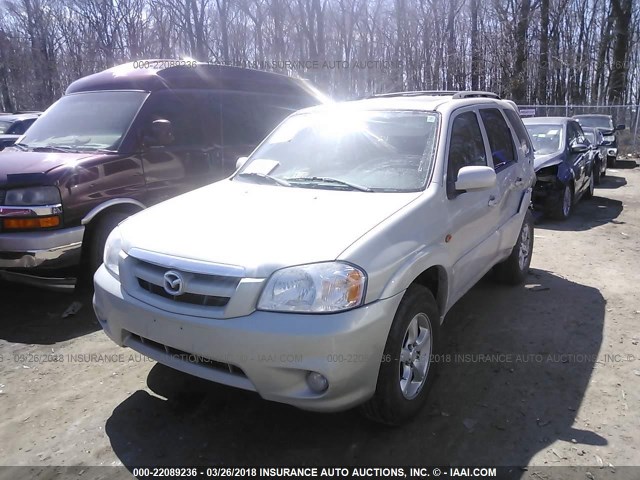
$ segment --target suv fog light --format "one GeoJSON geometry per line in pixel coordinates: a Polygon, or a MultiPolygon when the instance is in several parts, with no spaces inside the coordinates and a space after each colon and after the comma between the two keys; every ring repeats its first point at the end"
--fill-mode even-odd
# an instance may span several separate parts
{"type": "Polygon", "coordinates": [[[314,372],[310,372],[307,376],[307,382],[311,390],[317,393],[321,393],[327,390],[329,385],[328,379],[320,373],[314,372]]]}

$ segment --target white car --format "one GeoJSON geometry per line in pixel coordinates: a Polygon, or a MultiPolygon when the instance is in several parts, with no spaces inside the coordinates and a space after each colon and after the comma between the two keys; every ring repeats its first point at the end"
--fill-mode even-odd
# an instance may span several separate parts
{"type": "Polygon", "coordinates": [[[532,145],[513,103],[484,92],[405,92],[359,101],[313,107],[290,116],[246,159],[240,159],[237,171],[232,177],[159,204],[122,222],[108,237],[103,264],[95,275],[94,311],[109,338],[181,371],[231,386],[258,392],[263,398],[317,411],[340,411],[359,405],[370,418],[389,424],[400,424],[416,414],[425,401],[435,371],[441,324],[450,307],[493,267],[498,278],[509,283],[522,283],[528,271],[533,247],[533,223],[529,209],[534,175],[532,145]]]}

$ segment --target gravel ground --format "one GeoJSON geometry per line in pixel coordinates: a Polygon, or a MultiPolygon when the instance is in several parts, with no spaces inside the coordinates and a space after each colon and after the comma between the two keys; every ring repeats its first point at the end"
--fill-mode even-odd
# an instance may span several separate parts
{"type": "MultiPolygon", "coordinates": [[[[255,394],[226,388],[188,377],[112,344],[98,328],[88,295],[65,294],[0,283],[0,465],[28,466],[163,465],[259,465],[263,464],[346,465],[528,465],[531,478],[569,478],[558,470],[535,470],[547,466],[590,466],[595,474],[579,470],[577,478],[598,478],[623,466],[640,465],[640,255],[640,170],[634,161],[626,161],[610,171],[592,200],[580,202],[568,222],[541,221],[537,226],[533,261],[526,286],[513,288],[497,285],[485,278],[452,309],[445,322],[445,346],[438,377],[422,415],[404,428],[387,429],[369,423],[354,412],[318,415],[262,400],[255,394]],[[61,314],[75,301],[82,305],[78,312],[64,319],[61,314]]],[[[30,478],[34,472],[26,469],[0,470],[0,478],[30,478]]],[[[38,471],[39,478],[54,478],[64,474],[53,470],[38,471]]]]}

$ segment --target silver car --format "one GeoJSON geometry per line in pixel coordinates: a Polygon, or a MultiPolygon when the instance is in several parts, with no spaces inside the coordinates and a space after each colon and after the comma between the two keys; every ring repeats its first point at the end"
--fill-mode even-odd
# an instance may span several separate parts
{"type": "Polygon", "coordinates": [[[437,366],[433,356],[439,352],[441,323],[454,303],[492,268],[497,279],[516,284],[525,280],[533,249],[533,223],[529,209],[534,178],[532,145],[513,103],[484,92],[405,92],[365,100],[310,108],[290,116],[247,158],[239,159],[237,172],[229,178],[154,206],[122,222],[108,237],[103,264],[95,275],[94,310],[106,334],[119,345],[127,346],[175,369],[223,384],[258,392],[263,398],[314,411],[341,411],[358,405],[372,420],[398,425],[415,415],[424,403],[437,366]]]}

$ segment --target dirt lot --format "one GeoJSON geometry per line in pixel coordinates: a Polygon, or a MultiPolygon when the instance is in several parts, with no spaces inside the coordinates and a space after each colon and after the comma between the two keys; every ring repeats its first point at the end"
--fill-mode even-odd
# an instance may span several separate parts
{"type": "MultiPolygon", "coordinates": [[[[610,172],[593,200],[581,202],[568,223],[541,222],[536,229],[534,256],[527,285],[516,288],[497,286],[485,278],[447,316],[445,356],[427,408],[414,422],[402,429],[386,429],[369,423],[353,412],[330,415],[312,414],[262,400],[256,395],[188,378],[111,343],[101,331],[93,315],[89,297],[0,284],[0,463],[4,465],[190,465],[330,464],[351,465],[586,465],[595,467],[590,478],[602,478],[600,472],[640,463],[640,170],[628,160],[610,172]],[[83,303],[79,313],[64,319],[60,316],[74,300],[83,303]]],[[[4,477],[28,476],[23,469],[4,477]]]]}

